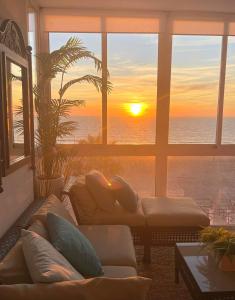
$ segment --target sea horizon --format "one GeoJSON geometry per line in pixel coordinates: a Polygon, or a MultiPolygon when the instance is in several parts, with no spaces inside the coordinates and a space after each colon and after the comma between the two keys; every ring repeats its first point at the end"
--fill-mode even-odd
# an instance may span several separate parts
{"type": "MultiPolygon", "coordinates": [[[[195,144],[214,144],[216,137],[216,117],[177,117],[179,116],[170,118],[169,125],[169,143],[172,144],[195,144]]],[[[155,117],[146,119],[144,118],[127,118],[112,116],[112,118],[108,118],[108,143],[114,142],[118,144],[154,144],[156,140],[156,121],[155,117]]],[[[71,120],[77,122],[77,129],[69,136],[58,141],[61,143],[77,144],[79,140],[87,139],[88,135],[95,137],[101,136],[102,130],[102,122],[101,117],[88,115],[86,116],[73,115],[66,120],[71,120]]],[[[235,121],[235,117],[224,117],[223,123],[222,142],[224,144],[235,144],[235,121]]]]}

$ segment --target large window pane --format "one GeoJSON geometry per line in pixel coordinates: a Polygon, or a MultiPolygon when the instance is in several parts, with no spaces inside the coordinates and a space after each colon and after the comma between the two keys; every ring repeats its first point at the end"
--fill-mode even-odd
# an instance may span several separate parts
{"type": "Polygon", "coordinates": [[[37,48],[36,33],[36,13],[32,12],[29,12],[28,15],[28,43],[31,47],[32,49],[32,78],[33,84],[34,86],[37,82],[37,78],[36,61],[37,48]]]}
{"type": "Polygon", "coordinates": [[[224,108],[223,112],[224,112],[223,124],[222,139],[222,143],[227,144],[234,144],[235,142],[235,87],[235,54],[234,56],[235,50],[235,37],[229,37],[228,40],[227,58],[226,73],[225,89],[224,102],[224,108]]]}
{"type": "Polygon", "coordinates": [[[140,196],[154,196],[155,192],[155,157],[146,157],[126,156],[122,157],[104,156],[95,157],[77,157],[72,163],[72,170],[75,176],[83,175],[92,170],[96,169],[104,173],[109,179],[115,175],[120,175],[130,183],[140,196]]]}
{"type": "MultiPolygon", "coordinates": [[[[76,121],[78,123],[78,127],[71,137],[69,137],[59,142],[68,143],[75,143],[82,139],[87,139],[90,134],[96,141],[101,139],[99,137],[101,134],[101,124],[102,98],[101,93],[98,93],[95,87],[91,84],[83,82],[83,83],[73,85],[65,95],[66,98],[71,99],[85,100],[85,106],[83,107],[74,108],[71,112],[70,120],[76,121]]],[[[50,33],[50,51],[56,50],[67,42],[70,37],[77,37],[82,41],[83,45],[97,57],[101,60],[101,34],[91,33],[50,33]]],[[[89,74],[101,76],[101,73],[97,74],[94,63],[92,60],[83,59],[71,67],[65,76],[64,83],[68,82],[70,80],[78,78],[89,74]]],[[[52,97],[54,98],[58,97],[58,92],[60,88],[61,78],[62,77],[58,76],[52,81],[52,97]]]]}
{"type": "Polygon", "coordinates": [[[218,101],[218,89],[220,69],[221,41],[221,37],[213,36],[173,36],[172,65],[171,90],[169,141],[169,143],[215,143],[216,129],[217,103],[218,101]]]}
{"type": "Polygon", "coordinates": [[[193,198],[209,215],[212,224],[235,224],[235,188],[234,184],[235,172],[235,157],[170,157],[168,160],[168,196],[188,196],[193,198]]]}
{"type": "Polygon", "coordinates": [[[122,144],[146,144],[155,142],[156,104],[157,68],[157,64],[158,34],[108,34],[108,67],[110,74],[110,80],[113,85],[113,89],[108,98],[108,143],[114,142],[122,144]]]}

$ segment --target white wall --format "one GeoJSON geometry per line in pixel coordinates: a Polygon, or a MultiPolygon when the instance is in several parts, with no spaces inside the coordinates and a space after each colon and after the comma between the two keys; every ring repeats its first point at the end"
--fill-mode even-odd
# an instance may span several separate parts
{"type": "Polygon", "coordinates": [[[33,179],[32,172],[29,168],[29,166],[25,166],[13,173],[4,178],[3,179],[3,186],[4,192],[0,194],[0,237],[3,235],[22,213],[33,200],[33,179]]]}
{"type": "MultiPolygon", "coordinates": [[[[21,214],[33,199],[33,179],[32,172],[28,165],[22,168],[4,178],[3,179],[3,186],[4,192],[0,194],[0,238],[21,214]]],[[[25,40],[27,40],[27,21],[26,0],[0,0],[0,19],[12,19],[18,23],[24,34],[25,40]]]]}

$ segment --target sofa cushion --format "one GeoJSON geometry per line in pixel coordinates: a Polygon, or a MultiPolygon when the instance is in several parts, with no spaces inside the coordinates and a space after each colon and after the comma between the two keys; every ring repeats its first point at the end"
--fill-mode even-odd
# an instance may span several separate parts
{"type": "Polygon", "coordinates": [[[97,207],[97,205],[95,201],[89,191],[85,183],[77,182],[71,188],[69,194],[70,198],[77,220],[82,223],[86,221],[88,219],[92,218],[96,211],[97,207]]]}
{"type": "Polygon", "coordinates": [[[93,277],[103,275],[103,273],[100,261],[91,243],[78,228],[74,226],[68,221],[52,213],[48,213],[47,220],[47,225],[51,241],[55,248],[64,255],[64,256],[74,267],[77,270],[85,277],[93,277]]]}
{"type": "Polygon", "coordinates": [[[192,198],[184,197],[181,198],[177,197],[172,198],[166,197],[155,197],[149,198],[142,199],[142,204],[143,208],[146,218],[147,225],[152,226],[156,226],[171,227],[178,226],[182,227],[187,226],[193,227],[204,226],[209,226],[210,221],[206,214],[202,210],[195,202],[192,198]]]}
{"type": "Polygon", "coordinates": [[[123,208],[130,212],[136,212],[138,207],[138,195],[136,192],[127,181],[125,181],[122,177],[118,176],[114,176],[111,181],[112,192],[115,198],[120,204],[123,208]]]}
{"type": "Polygon", "coordinates": [[[76,225],[72,217],[61,201],[54,195],[50,195],[45,202],[39,209],[31,218],[30,223],[32,223],[36,220],[39,220],[45,224],[46,224],[47,213],[49,212],[54,213],[64,218],[74,225],[76,225]]]}
{"type": "MultiPolygon", "coordinates": [[[[27,267],[23,252],[22,245],[22,241],[20,238],[7,254],[1,262],[0,265],[0,283],[7,284],[28,283],[32,283],[32,280],[27,267]]],[[[48,233],[46,229],[43,224],[39,221],[35,221],[28,229],[37,233],[43,237],[43,238],[48,239],[48,233]]]]}
{"type": "Polygon", "coordinates": [[[89,300],[93,299],[100,300],[128,300],[132,299],[139,300],[146,300],[151,283],[151,279],[141,277],[121,278],[114,278],[98,277],[96,278],[73,281],[68,281],[50,284],[32,284],[10,285],[6,285],[0,286],[0,291],[1,299],[8,300],[48,300],[54,299],[59,300],[69,299],[70,300],[80,300],[78,299],[89,300]]]}
{"type": "Polygon", "coordinates": [[[104,277],[115,278],[125,278],[137,276],[137,272],[135,268],[134,267],[126,266],[103,266],[104,276],[104,277]]]}
{"type": "Polygon", "coordinates": [[[65,194],[64,193],[61,197],[61,202],[65,208],[69,213],[69,214],[72,218],[74,223],[77,225],[78,223],[76,215],[74,211],[73,206],[70,199],[69,195],[65,194]]]}
{"type": "Polygon", "coordinates": [[[108,225],[125,225],[133,227],[144,226],[145,226],[146,222],[141,203],[140,204],[136,212],[135,213],[131,213],[122,207],[117,203],[113,212],[112,213],[108,213],[101,210],[97,210],[93,217],[82,222],[80,224],[87,224],[108,225]]]}
{"type": "Polygon", "coordinates": [[[36,220],[35,222],[28,227],[28,230],[32,231],[38,234],[42,237],[47,240],[49,240],[49,234],[47,229],[43,223],[39,220],[36,220]]]}
{"type": "Polygon", "coordinates": [[[136,260],[134,247],[130,230],[127,226],[121,225],[80,225],[79,228],[82,233],[88,238],[94,247],[101,261],[102,265],[111,266],[127,266],[136,267],[136,260]]]}
{"type": "Polygon", "coordinates": [[[50,283],[69,280],[78,280],[83,278],[61,254],[45,239],[36,233],[28,230],[22,230],[22,246],[25,258],[31,277],[35,283],[50,283]]]}
{"type": "Polygon", "coordinates": [[[92,171],[86,175],[86,184],[88,189],[96,202],[97,206],[102,210],[109,213],[113,212],[116,203],[115,199],[112,194],[110,187],[110,183],[109,182],[101,172],[95,170],[93,171],[92,171]]]}

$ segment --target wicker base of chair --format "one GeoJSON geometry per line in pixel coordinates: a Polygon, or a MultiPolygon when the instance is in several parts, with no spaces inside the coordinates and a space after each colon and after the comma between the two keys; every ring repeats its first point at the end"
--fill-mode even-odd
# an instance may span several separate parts
{"type": "Polygon", "coordinates": [[[199,234],[202,229],[201,227],[150,227],[146,226],[144,227],[132,227],[131,229],[133,237],[134,243],[136,245],[144,245],[144,254],[143,261],[146,263],[151,263],[151,246],[174,246],[178,242],[195,242],[199,240],[199,234]]]}
{"type": "Polygon", "coordinates": [[[150,240],[151,238],[151,245],[160,246],[173,246],[178,242],[194,242],[198,241],[199,237],[199,234],[202,229],[201,227],[150,227],[151,235],[150,240]]]}
{"type": "Polygon", "coordinates": [[[148,231],[148,227],[142,226],[144,227],[131,227],[132,237],[133,235],[133,240],[135,245],[144,245],[144,251],[143,262],[146,263],[150,263],[151,259],[150,258],[151,250],[151,246],[150,241],[151,243],[150,237],[148,231]]]}

